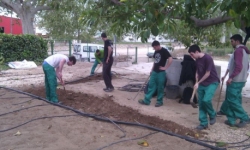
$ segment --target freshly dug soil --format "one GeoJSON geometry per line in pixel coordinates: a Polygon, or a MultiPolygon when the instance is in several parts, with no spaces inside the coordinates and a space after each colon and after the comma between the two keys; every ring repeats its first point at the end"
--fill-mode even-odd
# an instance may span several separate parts
{"type": "MultiPolygon", "coordinates": [[[[61,101],[63,105],[66,105],[87,113],[98,114],[102,114],[102,116],[108,117],[108,118],[121,121],[133,122],[137,123],[146,124],[152,126],[169,131],[179,134],[183,135],[187,135],[195,137],[195,134],[198,133],[200,137],[204,134],[203,133],[195,130],[190,129],[175,123],[171,121],[164,120],[157,117],[144,115],[133,109],[125,106],[121,106],[113,101],[112,97],[108,97],[100,98],[89,94],[78,92],[78,93],[71,91],[60,89],[58,89],[57,92],[59,100],[61,101]]],[[[24,91],[28,92],[41,97],[45,97],[45,91],[44,87],[39,87],[35,88],[31,88],[24,91]]]]}

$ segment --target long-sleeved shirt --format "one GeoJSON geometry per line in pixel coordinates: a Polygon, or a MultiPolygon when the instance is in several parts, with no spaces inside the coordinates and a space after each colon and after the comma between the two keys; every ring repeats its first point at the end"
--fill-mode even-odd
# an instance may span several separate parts
{"type": "Polygon", "coordinates": [[[104,50],[100,50],[100,55],[98,56],[95,52],[95,57],[98,62],[101,63],[102,63],[102,59],[104,58],[104,50]]]}
{"type": "Polygon", "coordinates": [[[233,54],[233,59],[231,59],[229,70],[229,77],[233,79],[233,81],[238,82],[245,82],[246,76],[245,78],[249,65],[248,54],[250,54],[250,52],[247,47],[246,47],[243,45],[237,45],[235,50],[233,54]]]}

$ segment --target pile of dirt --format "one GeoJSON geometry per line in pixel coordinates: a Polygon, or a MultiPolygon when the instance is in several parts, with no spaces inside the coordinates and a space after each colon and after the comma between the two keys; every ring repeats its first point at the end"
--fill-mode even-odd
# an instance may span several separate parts
{"type": "MultiPolygon", "coordinates": [[[[104,116],[115,120],[131,122],[145,124],[152,126],[169,131],[179,134],[183,135],[187,135],[195,137],[196,132],[197,134],[198,132],[201,137],[203,133],[195,130],[190,129],[175,123],[174,122],[161,119],[158,117],[149,116],[141,114],[137,111],[125,106],[121,106],[113,101],[112,97],[108,97],[100,98],[89,94],[78,92],[78,93],[71,91],[65,91],[62,89],[58,89],[57,92],[59,100],[65,105],[69,106],[84,112],[95,114],[101,114],[104,116]]],[[[40,88],[36,88],[26,89],[25,91],[41,97],[45,97],[45,89],[42,87],[38,87],[40,88]]]]}

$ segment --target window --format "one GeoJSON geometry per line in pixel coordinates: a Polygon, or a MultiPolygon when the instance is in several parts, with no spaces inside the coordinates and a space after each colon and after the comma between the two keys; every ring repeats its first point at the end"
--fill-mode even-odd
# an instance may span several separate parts
{"type": "Polygon", "coordinates": [[[87,46],[83,46],[83,52],[88,52],[88,50],[87,46]]]}
{"type": "Polygon", "coordinates": [[[90,52],[94,52],[98,49],[97,46],[90,46],[89,49],[90,47],[90,52]]]}
{"type": "Polygon", "coordinates": [[[0,27],[0,33],[4,33],[4,27],[0,27]]]}
{"type": "Polygon", "coordinates": [[[97,46],[90,46],[86,47],[88,46],[83,46],[83,52],[94,52],[98,49],[97,46]],[[89,49],[88,50],[88,48],[89,48],[89,49]]]}
{"type": "Polygon", "coordinates": [[[80,45],[74,45],[74,52],[80,52],[80,45]]]}

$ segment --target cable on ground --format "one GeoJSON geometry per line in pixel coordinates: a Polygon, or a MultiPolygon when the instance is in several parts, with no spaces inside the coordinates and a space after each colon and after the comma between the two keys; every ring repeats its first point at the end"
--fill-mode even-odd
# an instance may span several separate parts
{"type": "MultiPolygon", "coordinates": [[[[226,150],[226,148],[221,148],[213,146],[193,138],[177,134],[174,133],[169,131],[164,130],[151,126],[143,124],[141,124],[130,122],[118,121],[112,120],[114,123],[128,125],[133,126],[137,126],[145,128],[152,130],[161,132],[171,136],[174,136],[183,139],[192,143],[196,143],[197,144],[211,149],[218,150],[226,150]]],[[[40,100],[46,101],[46,102],[56,106],[58,106],[65,109],[70,110],[80,115],[94,118],[95,119],[101,121],[110,122],[111,118],[110,120],[105,118],[100,117],[93,114],[85,113],[68,106],[66,106],[59,104],[53,103],[48,101],[44,98],[34,95],[30,93],[29,93],[14,89],[0,86],[0,88],[3,88],[9,90],[15,91],[15,92],[30,96],[40,100]]],[[[10,128],[9,130],[11,130],[10,128]]]]}

